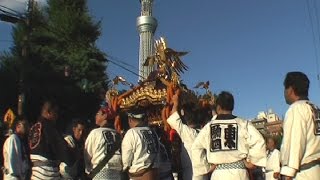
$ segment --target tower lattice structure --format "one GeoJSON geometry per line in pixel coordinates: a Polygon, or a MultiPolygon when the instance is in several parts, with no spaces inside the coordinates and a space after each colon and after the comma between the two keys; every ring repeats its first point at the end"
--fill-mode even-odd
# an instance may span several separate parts
{"type": "Polygon", "coordinates": [[[143,80],[146,79],[154,67],[147,66],[143,66],[143,64],[148,56],[154,55],[153,54],[154,47],[153,44],[154,44],[153,37],[157,27],[157,21],[152,15],[152,8],[153,0],[140,0],[141,6],[141,14],[137,19],[137,26],[140,38],[139,57],[139,80],[143,80]]]}

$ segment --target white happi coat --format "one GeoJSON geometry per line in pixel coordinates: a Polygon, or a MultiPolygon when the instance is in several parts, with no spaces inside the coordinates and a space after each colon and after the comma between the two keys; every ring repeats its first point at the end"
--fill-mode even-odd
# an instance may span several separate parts
{"type": "Polygon", "coordinates": [[[25,176],[27,172],[28,166],[28,162],[26,158],[23,159],[23,156],[26,156],[25,152],[23,151],[21,141],[17,135],[15,134],[11,134],[6,140],[3,146],[3,150],[4,166],[6,173],[3,178],[5,180],[16,180],[25,179],[25,176]]]}
{"type": "Polygon", "coordinates": [[[135,127],[128,130],[125,135],[122,142],[122,154],[123,170],[129,170],[129,173],[136,173],[144,169],[151,168],[150,166],[152,165],[152,168],[158,168],[159,166],[159,141],[157,136],[155,132],[148,127],[135,127]]]}
{"type": "MultiPolygon", "coordinates": [[[[265,142],[262,136],[256,128],[249,122],[239,118],[233,117],[233,119],[221,120],[217,115],[217,119],[210,122],[202,129],[194,142],[192,146],[192,159],[194,175],[198,175],[207,174],[212,164],[218,165],[239,162],[245,159],[255,165],[265,167],[266,163],[266,151],[265,142]],[[232,138],[225,138],[230,137],[232,138]]],[[[247,171],[245,168],[234,169],[225,168],[227,169],[216,169],[212,174],[211,179],[217,180],[221,179],[222,180],[230,179],[245,180],[249,179],[247,171]]]]}
{"type": "Polygon", "coordinates": [[[280,173],[287,176],[295,177],[295,179],[303,180],[308,179],[320,179],[320,168],[318,164],[308,169],[299,172],[300,166],[311,162],[320,158],[320,127],[319,112],[314,105],[312,107],[310,102],[305,100],[299,100],[290,105],[289,109],[286,113],[284,122],[283,127],[283,139],[280,152],[281,152],[281,163],[282,165],[280,173]]]}
{"type": "Polygon", "coordinates": [[[200,130],[195,129],[190,127],[183,123],[178,113],[179,112],[174,112],[167,120],[168,123],[172,129],[176,130],[181,139],[182,143],[181,157],[182,173],[183,179],[185,180],[200,179],[198,180],[205,179],[205,177],[199,176],[193,176],[192,164],[191,159],[191,149],[192,145],[198,134],[200,130]]]}
{"type": "Polygon", "coordinates": [[[275,150],[271,151],[272,152],[267,151],[267,161],[265,169],[266,180],[277,180],[273,177],[274,173],[280,173],[280,151],[278,149],[273,149],[275,150]]]}
{"type": "MultiPolygon", "coordinates": [[[[38,167],[40,166],[34,167],[32,167],[32,175],[31,179],[34,180],[48,179],[53,180],[61,180],[61,175],[59,171],[59,167],[55,167],[43,165],[44,166],[38,167]]],[[[35,155],[31,154],[30,157],[31,161],[44,161],[42,162],[48,161],[48,159],[40,155],[35,155]]]]}
{"type": "MultiPolygon", "coordinates": [[[[110,149],[114,146],[116,140],[116,136],[117,132],[113,129],[108,128],[104,127],[100,127],[91,131],[88,136],[85,143],[84,157],[85,163],[85,171],[89,174],[105,157],[107,153],[110,153],[110,149]]],[[[108,162],[105,166],[93,179],[98,180],[100,179],[119,180],[121,179],[121,173],[122,169],[121,158],[120,150],[117,150],[113,156],[108,162]]]]}

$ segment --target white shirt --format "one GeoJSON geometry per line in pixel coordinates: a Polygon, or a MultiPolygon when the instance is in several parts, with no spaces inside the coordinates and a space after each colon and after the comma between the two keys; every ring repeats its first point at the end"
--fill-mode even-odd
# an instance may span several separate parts
{"type": "Polygon", "coordinates": [[[181,158],[181,162],[183,174],[187,174],[185,178],[187,178],[191,179],[192,174],[191,150],[192,145],[198,134],[199,130],[194,129],[190,127],[183,123],[177,111],[171,115],[170,116],[167,120],[168,123],[172,129],[176,130],[181,139],[182,143],[181,158]]]}
{"type": "MultiPolygon", "coordinates": [[[[117,134],[116,130],[104,127],[100,127],[91,131],[86,139],[84,152],[85,168],[86,173],[90,173],[94,167],[95,168],[99,163],[99,162],[103,160],[110,149],[114,144],[116,140],[116,134],[117,134]]],[[[108,162],[104,168],[106,168],[120,171],[122,170],[121,157],[120,150],[117,150],[113,156],[108,162]]]]}
{"type": "Polygon", "coordinates": [[[221,120],[217,119],[210,122],[202,129],[192,145],[192,159],[194,174],[195,175],[207,174],[210,168],[210,164],[220,164],[236,162],[245,159],[255,165],[265,167],[266,165],[266,151],[265,142],[262,136],[256,128],[249,122],[245,120],[238,118],[233,118],[235,119],[221,120]],[[230,131],[234,131],[233,138],[227,138],[225,137],[233,133],[230,131]]]}
{"type": "Polygon", "coordinates": [[[143,169],[149,168],[150,164],[154,168],[159,168],[159,141],[157,136],[155,132],[148,127],[136,127],[128,130],[125,135],[122,142],[122,155],[123,169],[125,170],[129,169],[129,173],[135,173],[143,169]]]}
{"type": "Polygon", "coordinates": [[[265,168],[267,172],[269,171],[273,171],[273,173],[280,172],[280,151],[278,149],[274,149],[273,151],[269,153],[269,151],[267,151],[267,161],[266,166],[265,168]]]}
{"type": "Polygon", "coordinates": [[[4,175],[4,179],[15,179],[15,177],[18,179],[17,177],[24,178],[26,172],[28,167],[27,160],[27,158],[23,159],[23,156],[27,156],[23,153],[21,141],[19,138],[16,134],[11,134],[6,140],[3,146],[3,147],[4,167],[8,173],[8,175],[4,175]]]}
{"type": "Polygon", "coordinates": [[[293,177],[301,165],[305,164],[320,158],[320,136],[315,134],[319,134],[319,125],[316,129],[315,117],[311,107],[306,100],[299,100],[290,105],[290,106],[286,113],[285,118],[283,125],[283,139],[280,152],[281,152],[281,161],[282,167],[280,173],[284,175],[293,177]]]}

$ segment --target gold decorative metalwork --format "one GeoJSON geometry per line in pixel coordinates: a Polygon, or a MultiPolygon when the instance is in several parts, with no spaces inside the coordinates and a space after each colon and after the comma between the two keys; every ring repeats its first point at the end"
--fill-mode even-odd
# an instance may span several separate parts
{"type": "Polygon", "coordinates": [[[158,75],[159,77],[167,79],[172,80],[172,76],[174,72],[177,76],[178,76],[189,68],[181,61],[180,57],[185,55],[188,53],[186,52],[179,52],[167,47],[167,43],[165,39],[161,36],[160,40],[156,40],[155,45],[155,49],[156,51],[154,55],[148,57],[145,61],[143,65],[146,66],[152,66],[157,65],[158,69],[158,75]]]}
{"type": "Polygon", "coordinates": [[[114,98],[118,96],[118,90],[113,88],[107,91],[105,96],[106,100],[106,102],[110,103],[112,98],[114,98]]]}
{"type": "Polygon", "coordinates": [[[142,86],[127,96],[121,99],[120,104],[120,108],[127,109],[138,105],[141,106],[146,106],[149,104],[155,105],[164,104],[164,101],[165,103],[167,93],[165,88],[161,89],[155,89],[154,86],[142,86]]]}

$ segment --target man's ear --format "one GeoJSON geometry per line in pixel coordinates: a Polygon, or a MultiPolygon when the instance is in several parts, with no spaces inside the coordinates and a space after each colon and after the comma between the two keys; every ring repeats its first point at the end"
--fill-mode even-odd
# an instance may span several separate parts
{"type": "Polygon", "coordinates": [[[107,119],[107,113],[105,113],[102,115],[105,120],[107,119]]]}
{"type": "Polygon", "coordinates": [[[291,85],[288,89],[288,92],[290,96],[295,95],[296,96],[294,89],[293,89],[291,85]]]}

